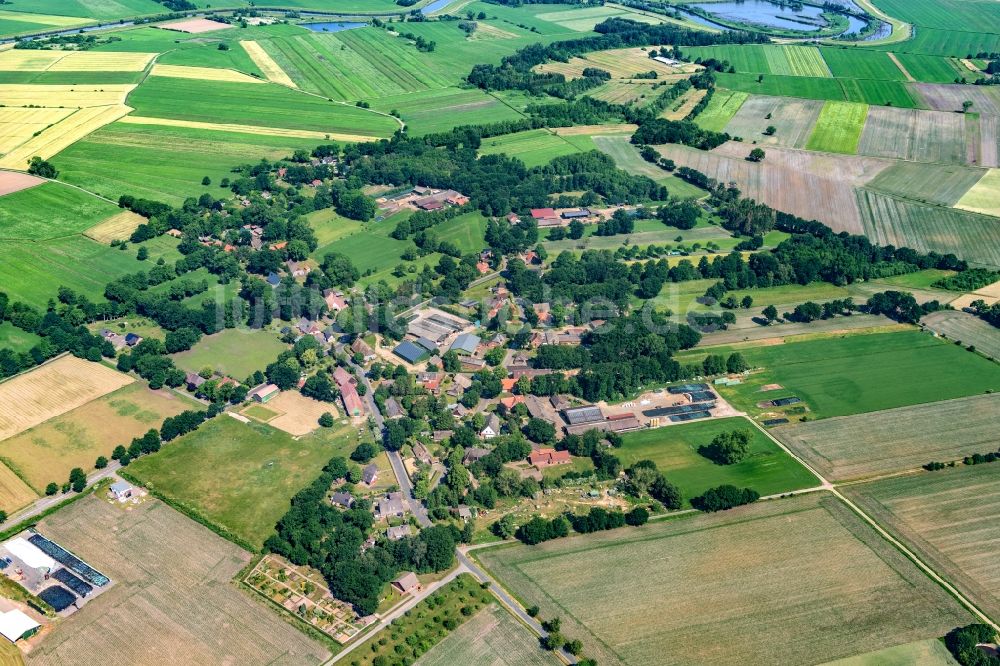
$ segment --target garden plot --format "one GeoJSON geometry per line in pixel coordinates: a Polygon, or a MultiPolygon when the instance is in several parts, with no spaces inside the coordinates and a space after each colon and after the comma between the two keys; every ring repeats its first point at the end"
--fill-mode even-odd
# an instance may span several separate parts
{"type": "Polygon", "coordinates": [[[0,160],[0,167],[6,168],[23,169],[32,157],[37,156],[47,159],[100,128],[128,114],[133,109],[124,105],[114,105],[84,108],[77,111],[63,120],[44,130],[4,155],[0,160]]]}
{"type": "Polygon", "coordinates": [[[677,165],[693,168],[723,183],[735,182],[745,196],[765,203],[776,209],[810,219],[818,219],[838,231],[860,233],[864,228],[853,188],[865,183],[891,164],[888,160],[810,152],[778,147],[768,147],[765,162],[749,163],[745,158],[754,146],[744,143],[730,142],[709,153],[678,145],[669,145],[657,147],[663,156],[674,160],[677,165]]]}
{"type": "Polygon", "coordinates": [[[651,524],[647,526],[555,540],[536,546],[513,546],[478,551],[477,556],[524,604],[538,604],[542,617],[561,616],[563,633],[584,641],[585,653],[604,665],[639,664],[681,664],[818,663],[940,635],[970,618],[949,596],[835,498],[827,493],[815,493],[716,514],[651,524]]]}
{"type": "Polygon", "coordinates": [[[782,146],[796,148],[804,147],[823,106],[822,101],[751,95],[743,104],[726,127],[726,132],[733,136],[742,137],[745,141],[767,146],[782,146]],[[776,131],[771,135],[766,135],[765,130],[769,127],[774,127],[776,131]]]}
{"type": "Polygon", "coordinates": [[[936,162],[965,164],[967,160],[967,145],[966,118],[963,114],[874,106],[869,109],[868,117],[858,148],[859,154],[925,162],[936,162]]]}
{"type": "Polygon", "coordinates": [[[844,417],[839,417],[775,427],[771,433],[831,481],[844,481],[916,469],[931,461],[952,461],[977,452],[996,450],[1000,445],[996,432],[995,421],[1000,411],[1000,394],[988,394],[844,417]]]}
{"type": "Polygon", "coordinates": [[[1000,561],[997,555],[997,544],[1000,539],[1000,485],[997,481],[996,462],[971,467],[960,466],[931,473],[889,479],[847,487],[844,492],[883,526],[909,544],[924,561],[965,594],[989,616],[995,618],[1000,616],[1000,561]]]}
{"type": "Polygon", "coordinates": [[[245,83],[251,83],[264,84],[262,80],[234,70],[205,67],[174,65],[155,64],[151,70],[149,75],[174,78],[245,83]]]}
{"type": "Polygon", "coordinates": [[[98,363],[93,363],[70,355],[66,355],[6,381],[0,384],[0,442],[49,419],[65,413],[133,382],[131,377],[98,363]]]}
{"type": "Polygon", "coordinates": [[[68,618],[58,621],[26,657],[29,664],[42,666],[87,663],[237,664],[255,666],[279,664],[318,665],[327,659],[329,651],[296,630],[273,611],[230,582],[250,560],[250,554],[153,498],[125,509],[97,497],[87,497],[47,518],[40,526],[44,533],[116,581],[115,585],[68,618]]]}

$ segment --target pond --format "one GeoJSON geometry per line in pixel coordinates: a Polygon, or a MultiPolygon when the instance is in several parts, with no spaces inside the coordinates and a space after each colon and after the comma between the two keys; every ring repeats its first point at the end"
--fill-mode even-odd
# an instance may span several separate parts
{"type": "Polygon", "coordinates": [[[317,32],[338,32],[363,27],[368,24],[364,22],[315,22],[313,23],[306,23],[298,24],[302,27],[317,32]]]}
{"type": "MultiPolygon", "coordinates": [[[[823,8],[806,4],[796,8],[774,4],[765,0],[740,0],[738,1],[694,3],[691,6],[723,19],[788,30],[808,32],[826,27],[827,23],[821,16],[823,8]]],[[[847,16],[849,26],[846,33],[859,32],[866,26],[864,21],[852,16],[847,16]]],[[[692,20],[704,25],[713,25],[711,20],[689,14],[692,20]]],[[[846,7],[854,3],[840,1],[835,3],[846,7]]]]}
{"type": "Polygon", "coordinates": [[[454,0],[434,0],[420,9],[422,14],[427,15],[442,9],[452,2],[454,0]]]}

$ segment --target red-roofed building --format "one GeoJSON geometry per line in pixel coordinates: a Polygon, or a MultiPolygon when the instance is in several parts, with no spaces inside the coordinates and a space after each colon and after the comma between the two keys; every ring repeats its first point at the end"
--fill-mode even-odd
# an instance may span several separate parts
{"type": "Polygon", "coordinates": [[[551,448],[543,448],[531,453],[528,458],[530,464],[538,468],[546,467],[553,465],[568,464],[572,462],[572,455],[567,451],[557,451],[551,448]]]}
{"type": "Polygon", "coordinates": [[[553,208],[538,208],[536,209],[531,209],[531,214],[533,218],[537,220],[551,218],[558,218],[553,208]]]}
{"type": "Polygon", "coordinates": [[[284,241],[276,243],[270,245],[270,249],[273,250],[279,250],[283,249],[288,245],[287,241],[284,241]]]}
{"type": "Polygon", "coordinates": [[[425,389],[435,394],[440,388],[441,381],[440,377],[434,377],[436,378],[426,380],[421,384],[425,389]]]}
{"type": "Polygon", "coordinates": [[[353,387],[357,381],[353,375],[341,367],[337,367],[333,374],[334,381],[343,392],[347,386],[353,387]]]}
{"type": "Polygon", "coordinates": [[[505,378],[501,380],[502,386],[502,390],[505,392],[511,392],[514,388],[518,380],[512,377],[513,378],[505,378]]]}
{"type": "Polygon", "coordinates": [[[521,404],[525,402],[525,396],[517,395],[515,396],[505,397],[500,400],[500,403],[509,410],[518,404],[521,404]]]}
{"type": "Polygon", "coordinates": [[[490,272],[490,267],[488,263],[481,261],[476,264],[477,270],[482,274],[486,274],[490,272]]]}
{"type": "Polygon", "coordinates": [[[358,417],[363,414],[363,404],[361,399],[353,385],[350,384],[341,388],[341,398],[346,412],[349,416],[358,417]]]}
{"type": "Polygon", "coordinates": [[[519,224],[521,221],[520,217],[515,213],[511,212],[506,217],[507,221],[512,224],[519,224]]]}

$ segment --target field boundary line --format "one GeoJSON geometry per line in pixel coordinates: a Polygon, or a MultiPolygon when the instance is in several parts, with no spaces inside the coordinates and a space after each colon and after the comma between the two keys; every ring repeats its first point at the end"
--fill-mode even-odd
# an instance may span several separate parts
{"type": "MultiPolygon", "coordinates": [[[[75,189],[117,206],[118,202],[107,198],[95,192],[86,189],[80,186],[56,179],[49,178],[38,176],[47,182],[55,183],[75,189]]],[[[17,173],[26,173],[28,172],[20,170],[4,167],[0,167],[0,171],[5,171],[17,173]]],[[[82,234],[70,234],[64,237],[76,236],[82,234]]],[[[50,239],[41,239],[44,240],[52,240],[50,239]]],[[[53,237],[56,238],[63,238],[61,237],[53,237]]]]}

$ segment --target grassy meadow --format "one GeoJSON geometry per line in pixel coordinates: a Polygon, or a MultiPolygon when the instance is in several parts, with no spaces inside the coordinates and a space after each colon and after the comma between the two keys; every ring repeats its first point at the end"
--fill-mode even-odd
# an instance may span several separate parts
{"type": "Polygon", "coordinates": [[[274,332],[265,330],[226,329],[218,333],[203,337],[192,349],[172,355],[175,365],[188,372],[198,372],[207,367],[237,379],[241,381],[258,370],[263,371],[266,366],[274,361],[287,346],[279,340],[274,332]]]}
{"type": "Polygon", "coordinates": [[[82,232],[100,221],[121,212],[116,205],[77,189],[53,182],[46,183],[3,196],[0,208],[0,239],[7,241],[26,241],[62,237],[82,232]]]}
{"type": "Polygon", "coordinates": [[[615,452],[625,467],[641,460],[651,460],[681,491],[686,501],[713,487],[726,484],[752,488],[764,496],[815,486],[819,484],[817,478],[782,450],[762,432],[743,417],[735,417],[684,424],[677,424],[625,434],[623,447],[615,452]],[[751,435],[749,454],[744,461],[731,465],[717,465],[697,452],[699,447],[709,444],[716,435],[735,430],[747,430],[751,435]]]}

